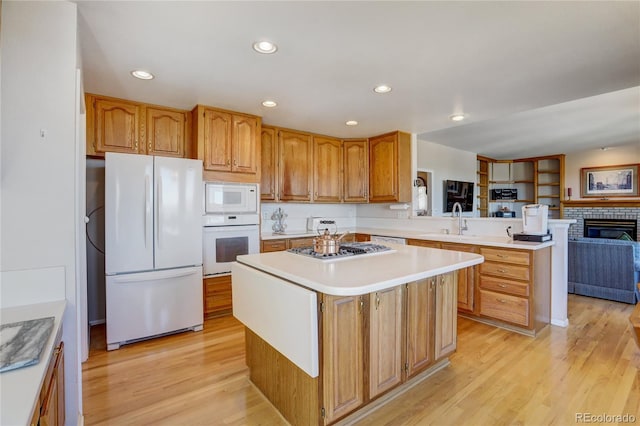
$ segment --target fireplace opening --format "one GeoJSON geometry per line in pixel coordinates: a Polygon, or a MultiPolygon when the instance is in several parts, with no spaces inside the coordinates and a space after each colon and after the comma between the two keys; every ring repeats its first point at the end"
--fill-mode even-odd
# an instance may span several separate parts
{"type": "Polygon", "coordinates": [[[637,223],[635,220],[621,219],[584,219],[584,236],[591,238],[620,239],[630,239],[636,242],[637,238],[637,223]]]}

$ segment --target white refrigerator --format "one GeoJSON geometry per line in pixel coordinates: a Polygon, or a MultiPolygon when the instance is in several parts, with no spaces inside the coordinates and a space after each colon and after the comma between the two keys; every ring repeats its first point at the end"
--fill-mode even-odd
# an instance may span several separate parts
{"type": "Polygon", "coordinates": [[[203,322],[202,265],[202,226],[203,204],[202,161],[131,154],[106,153],[105,160],[105,250],[106,292],[106,333],[108,350],[118,349],[122,344],[185,329],[201,330],[203,322]]]}

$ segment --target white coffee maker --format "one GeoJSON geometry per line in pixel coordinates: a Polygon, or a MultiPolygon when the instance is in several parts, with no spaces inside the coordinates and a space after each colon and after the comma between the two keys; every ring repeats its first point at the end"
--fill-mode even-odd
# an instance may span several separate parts
{"type": "Polygon", "coordinates": [[[532,235],[544,235],[548,234],[548,205],[538,204],[530,204],[522,207],[523,227],[523,234],[532,235]]]}

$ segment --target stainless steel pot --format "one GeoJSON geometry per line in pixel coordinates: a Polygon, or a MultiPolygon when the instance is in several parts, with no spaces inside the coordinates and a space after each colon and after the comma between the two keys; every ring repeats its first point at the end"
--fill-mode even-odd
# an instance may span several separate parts
{"type": "Polygon", "coordinates": [[[339,236],[330,233],[327,227],[321,235],[313,239],[313,248],[314,252],[321,254],[335,254],[339,252],[340,246],[340,241],[344,236],[348,234],[348,231],[339,236]]]}

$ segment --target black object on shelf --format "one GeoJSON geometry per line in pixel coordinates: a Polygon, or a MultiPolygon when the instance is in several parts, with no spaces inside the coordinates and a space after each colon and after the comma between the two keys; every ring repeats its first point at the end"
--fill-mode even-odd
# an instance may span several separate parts
{"type": "Polygon", "coordinates": [[[500,189],[491,189],[491,196],[492,200],[517,200],[517,192],[518,192],[517,188],[504,188],[500,189]]]}

